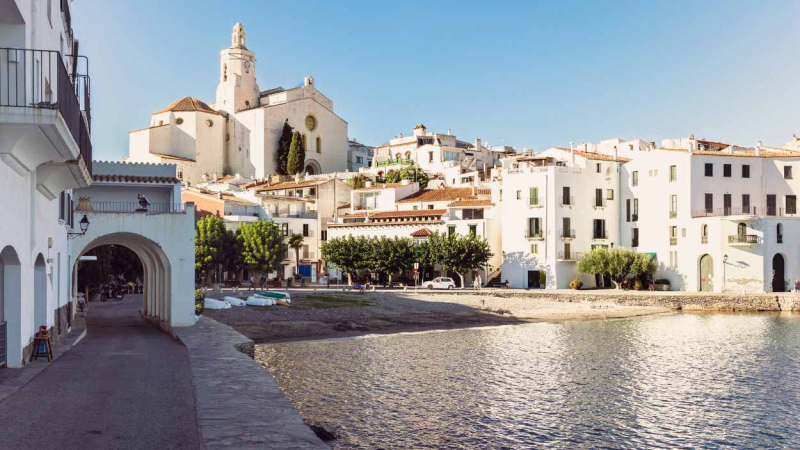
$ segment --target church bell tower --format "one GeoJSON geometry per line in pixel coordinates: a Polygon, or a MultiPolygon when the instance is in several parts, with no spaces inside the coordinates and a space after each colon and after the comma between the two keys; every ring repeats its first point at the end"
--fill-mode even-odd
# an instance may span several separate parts
{"type": "Polygon", "coordinates": [[[230,47],[221,51],[220,79],[216,92],[216,109],[232,113],[259,106],[259,90],[255,76],[255,62],[254,53],[246,48],[245,32],[241,23],[237,23],[233,28],[230,47]]]}

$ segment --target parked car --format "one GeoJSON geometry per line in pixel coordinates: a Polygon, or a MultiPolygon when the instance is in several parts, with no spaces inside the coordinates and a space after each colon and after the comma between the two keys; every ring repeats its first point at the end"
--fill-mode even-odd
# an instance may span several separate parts
{"type": "Polygon", "coordinates": [[[453,279],[448,277],[438,277],[430,281],[423,282],[421,285],[422,288],[433,289],[453,289],[456,287],[455,283],[453,279]]]}

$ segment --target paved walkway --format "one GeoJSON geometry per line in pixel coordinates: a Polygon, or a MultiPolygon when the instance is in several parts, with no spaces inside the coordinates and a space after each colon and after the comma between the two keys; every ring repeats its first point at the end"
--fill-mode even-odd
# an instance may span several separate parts
{"type": "Polygon", "coordinates": [[[13,394],[0,402],[0,448],[24,449],[33,448],[85,449],[201,449],[187,350],[171,337],[140,319],[138,311],[142,304],[141,295],[130,295],[122,302],[92,303],[87,319],[87,337],[13,394]]]}

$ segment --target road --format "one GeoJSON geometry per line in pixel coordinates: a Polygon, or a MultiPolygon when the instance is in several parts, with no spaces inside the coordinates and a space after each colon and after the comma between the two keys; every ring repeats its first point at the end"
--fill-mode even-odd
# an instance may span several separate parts
{"type": "Polygon", "coordinates": [[[124,301],[92,302],[87,319],[87,337],[13,395],[0,403],[0,448],[17,450],[46,448],[79,449],[201,449],[190,370],[186,349],[171,337],[141,319],[138,312],[142,302],[141,295],[130,295],[124,301]]]}

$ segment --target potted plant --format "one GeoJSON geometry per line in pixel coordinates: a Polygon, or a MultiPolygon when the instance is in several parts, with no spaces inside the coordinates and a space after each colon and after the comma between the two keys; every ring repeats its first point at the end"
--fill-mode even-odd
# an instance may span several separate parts
{"type": "Polygon", "coordinates": [[[582,289],[583,283],[580,279],[581,278],[574,278],[569,285],[571,289],[578,290],[582,289]]]}
{"type": "Polygon", "coordinates": [[[655,290],[660,291],[669,291],[671,287],[671,282],[667,279],[657,279],[659,280],[655,280],[654,287],[655,290]]]}
{"type": "Polygon", "coordinates": [[[634,290],[641,290],[643,286],[643,283],[641,279],[640,278],[636,278],[634,282],[634,290]]]}
{"type": "Polygon", "coordinates": [[[91,202],[91,197],[87,196],[80,196],[79,199],[78,203],[75,210],[78,211],[85,212],[89,212],[93,211],[92,205],[91,202]]]}

